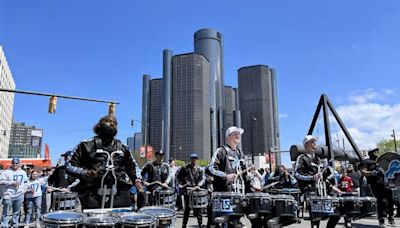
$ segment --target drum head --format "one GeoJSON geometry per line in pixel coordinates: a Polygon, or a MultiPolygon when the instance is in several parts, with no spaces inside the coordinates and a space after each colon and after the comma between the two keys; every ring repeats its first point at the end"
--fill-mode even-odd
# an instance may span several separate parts
{"type": "Polygon", "coordinates": [[[149,215],[152,215],[158,218],[171,218],[175,216],[176,212],[173,210],[168,208],[162,207],[143,207],[138,211],[149,215]]]}
{"type": "Polygon", "coordinates": [[[43,215],[42,218],[44,222],[54,223],[61,224],[67,224],[82,223],[85,219],[85,215],[81,213],[71,212],[57,211],[55,212],[51,212],[43,215]]]}
{"type": "Polygon", "coordinates": [[[173,189],[164,189],[158,188],[160,189],[156,189],[156,192],[160,193],[169,194],[174,194],[175,192],[175,190],[173,189]]]}
{"type": "Polygon", "coordinates": [[[390,163],[395,160],[399,161],[400,163],[400,155],[396,153],[389,152],[384,154],[379,157],[378,162],[379,166],[383,168],[387,174],[388,170],[389,171],[390,173],[389,176],[393,177],[388,179],[389,183],[389,185],[393,185],[397,187],[400,187],[400,173],[398,173],[399,169],[399,167],[394,165],[395,164],[394,162],[390,170],[390,172],[389,170],[390,163]]]}
{"type": "Polygon", "coordinates": [[[212,194],[212,198],[217,197],[242,197],[242,194],[241,193],[231,192],[213,192],[212,194]]]}
{"type": "Polygon", "coordinates": [[[127,215],[123,215],[120,220],[120,223],[123,224],[138,225],[147,224],[151,224],[157,221],[157,218],[151,215],[147,214],[135,213],[134,213],[127,215]]]}
{"type": "Polygon", "coordinates": [[[98,215],[100,216],[95,216],[87,218],[86,223],[88,225],[94,225],[99,226],[104,225],[113,225],[117,223],[118,223],[118,219],[114,217],[103,215],[98,215]]]}

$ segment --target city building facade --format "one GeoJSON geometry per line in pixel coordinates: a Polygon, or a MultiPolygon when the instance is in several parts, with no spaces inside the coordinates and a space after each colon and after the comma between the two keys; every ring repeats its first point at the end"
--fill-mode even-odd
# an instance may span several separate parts
{"type": "Polygon", "coordinates": [[[42,129],[39,129],[34,126],[29,126],[22,122],[22,123],[13,122],[11,127],[10,136],[9,150],[8,157],[11,158],[15,157],[24,158],[40,158],[42,145],[43,131],[42,129]]]}
{"type": "Polygon", "coordinates": [[[271,163],[280,164],[280,154],[275,152],[280,150],[279,124],[277,98],[276,76],[274,70],[265,65],[257,65],[253,66],[243,67],[238,70],[238,80],[239,100],[241,115],[241,124],[245,131],[242,142],[243,151],[248,155],[254,154],[254,156],[263,155],[267,155],[272,161],[271,163]]]}
{"type": "MultiPolygon", "coordinates": [[[[7,158],[9,148],[10,132],[12,124],[13,109],[14,99],[14,93],[6,92],[0,92],[0,158],[7,158]]],[[[0,46],[0,88],[6,89],[15,90],[16,85],[11,72],[4,52],[2,46],[0,46]]]]}
{"type": "Polygon", "coordinates": [[[195,53],[189,53],[187,54],[175,55],[172,60],[172,82],[171,99],[172,103],[171,114],[171,144],[170,149],[172,158],[187,161],[189,161],[189,155],[194,152],[198,154],[200,159],[209,159],[211,156],[211,150],[210,143],[211,137],[210,129],[209,94],[209,62],[203,55],[195,53]]]}

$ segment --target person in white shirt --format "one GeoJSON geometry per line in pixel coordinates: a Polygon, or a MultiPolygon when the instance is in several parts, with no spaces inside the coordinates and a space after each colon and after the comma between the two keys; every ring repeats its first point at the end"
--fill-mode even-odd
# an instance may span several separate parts
{"type": "Polygon", "coordinates": [[[35,207],[35,211],[36,227],[39,226],[40,222],[41,211],[42,197],[42,187],[45,187],[47,184],[47,177],[43,178],[39,178],[39,174],[37,170],[33,170],[30,175],[30,179],[25,196],[25,205],[27,210],[26,212],[25,219],[25,223],[27,227],[30,223],[30,219],[32,215],[33,211],[33,207],[35,207]]]}
{"type": "Polygon", "coordinates": [[[251,191],[254,192],[262,192],[263,190],[263,178],[259,172],[258,172],[254,166],[253,165],[250,169],[250,172],[249,172],[247,177],[250,182],[251,191]]]}
{"type": "Polygon", "coordinates": [[[17,228],[19,221],[20,211],[24,198],[24,194],[26,190],[28,179],[25,171],[20,168],[20,162],[19,158],[13,158],[11,167],[7,170],[2,173],[2,180],[0,183],[4,189],[2,199],[3,207],[3,211],[1,223],[2,223],[2,227],[9,227],[8,222],[8,216],[7,214],[10,207],[12,207],[12,213],[13,211],[12,220],[12,226],[17,228]]]}

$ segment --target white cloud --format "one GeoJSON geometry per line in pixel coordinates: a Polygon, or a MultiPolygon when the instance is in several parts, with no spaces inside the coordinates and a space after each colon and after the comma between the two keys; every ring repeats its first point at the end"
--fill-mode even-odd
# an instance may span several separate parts
{"type": "Polygon", "coordinates": [[[377,142],[382,140],[391,138],[392,129],[400,130],[400,103],[394,104],[384,104],[376,102],[387,97],[395,94],[395,90],[386,89],[380,92],[378,92],[372,89],[369,89],[362,93],[352,94],[347,98],[352,103],[335,107],[338,113],[357,145],[361,148],[371,148],[376,146],[377,142]]]}

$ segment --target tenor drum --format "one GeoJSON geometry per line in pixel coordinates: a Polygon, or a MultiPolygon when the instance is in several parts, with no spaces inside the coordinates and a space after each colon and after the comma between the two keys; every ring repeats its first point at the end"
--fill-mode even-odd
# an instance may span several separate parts
{"type": "Polygon", "coordinates": [[[297,214],[298,206],[297,202],[293,196],[289,195],[280,194],[278,195],[273,195],[272,199],[273,201],[273,205],[275,209],[275,211],[274,215],[277,217],[290,217],[297,218],[297,214]]]}
{"type": "Polygon", "coordinates": [[[192,208],[206,208],[208,204],[208,191],[204,189],[201,189],[197,191],[190,191],[189,194],[189,206],[192,208]]]}
{"type": "Polygon", "coordinates": [[[119,221],[118,218],[105,215],[97,215],[99,216],[88,217],[85,224],[86,224],[86,228],[113,228],[117,227],[118,221],[119,221]]]}
{"type": "Polygon", "coordinates": [[[248,208],[248,212],[251,214],[256,213],[271,214],[272,212],[273,202],[270,194],[266,193],[259,192],[255,192],[253,193],[247,193],[246,195],[248,208]]]}
{"type": "Polygon", "coordinates": [[[111,210],[111,215],[114,217],[119,218],[125,215],[127,215],[133,213],[133,211],[129,209],[121,208],[117,209],[115,209],[111,210]]]}
{"type": "Polygon", "coordinates": [[[83,224],[86,218],[84,214],[75,212],[74,212],[55,211],[57,212],[51,212],[43,215],[42,218],[44,225],[45,228],[79,228],[83,227],[83,224]]]}
{"type": "Polygon", "coordinates": [[[72,211],[76,211],[78,202],[78,194],[76,193],[58,192],[54,192],[52,196],[52,204],[51,208],[53,211],[57,211],[61,210],[65,211],[66,210],[72,211]]]}
{"type": "Polygon", "coordinates": [[[310,196],[308,199],[308,204],[311,208],[311,217],[313,220],[336,216],[340,215],[340,200],[338,197],[334,197],[326,196],[328,197],[314,196],[310,196]]]}
{"type": "Polygon", "coordinates": [[[375,214],[376,212],[376,207],[377,205],[376,198],[372,197],[360,197],[360,200],[362,205],[360,209],[361,210],[361,214],[360,217],[362,218],[371,216],[375,214]]]}
{"type": "Polygon", "coordinates": [[[155,191],[156,201],[156,205],[164,207],[171,208],[171,209],[175,207],[175,193],[174,189],[156,189],[155,191]]]}
{"type": "Polygon", "coordinates": [[[139,213],[132,213],[128,215],[124,215],[120,218],[120,222],[121,228],[126,228],[124,227],[131,228],[156,228],[157,226],[157,218],[151,215],[139,213]]]}
{"type": "Polygon", "coordinates": [[[361,215],[362,200],[361,202],[360,198],[362,197],[346,196],[342,196],[344,197],[340,197],[341,206],[340,207],[341,214],[351,218],[357,217],[361,215]]]}
{"type": "Polygon", "coordinates": [[[157,227],[174,227],[174,225],[176,218],[176,213],[174,210],[167,208],[163,207],[159,207],[152,206],[148,207],[143,207],[138,211],[148,215],[151,215],[157,218],[157,227]]]}
{"type": "Polygon", "coordinates": [[[243,216],[244,211],[243,210],[243,203],[242,205],[243,198],[242,194],[233,192],[216,192],[212,193],[212,215],[214,220],[219,217],[228,216],[236,216],[240,217],[243,216]]]}

